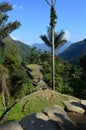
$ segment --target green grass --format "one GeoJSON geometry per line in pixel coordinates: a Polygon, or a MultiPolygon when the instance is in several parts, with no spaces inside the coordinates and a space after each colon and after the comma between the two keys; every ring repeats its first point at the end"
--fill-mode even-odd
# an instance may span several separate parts
{"type": "Polygon", "coordinates": [[[2,100],[2,97],[0,93],[0,118],[5,111],[2,100]]]}
{"type": "Polygon", "coordinates": [[[63,97],[58,97],[58,96],[54,98],[52,97],[49,99],[45,98],[47,97],[40,96],[36,96],[38,95],[34,96],[34,94],[32,97],[28,97],[24,99],[22,99],[19,103],[15,105],[13,109],[8,113],[7,120],[20,120],[25,116],[30,114],[39,112],[43,110],[45,108],[56,104],[62,106],[63,108],[63,103],[61,102],[68,99],[63,97]],[[28,102],[25,106],[25,104],[28,100],[28,102]]]}
{"type": "MultiPolygon", "coordinates": [[[[17,120],[18,121],[20,120],[27,115],[34,113],[36,113],[42,111],[44,108],[49,107],[55,105],[59,105],[63,107],[64,109],[63,101],[69,100],[68,95],[64,95],[59,93],[54,92],[54,94],[52,90],[47,90],[49,91],[45,90],[40,90],[40,91],[33,93],[29,95],[28,95],[20,100],[8,113],[6,117],[7,117],[6,120],[6,122],[13,120],[17,120]]],[[[72,100],[72,97],[71,98],[72,100]]]]}

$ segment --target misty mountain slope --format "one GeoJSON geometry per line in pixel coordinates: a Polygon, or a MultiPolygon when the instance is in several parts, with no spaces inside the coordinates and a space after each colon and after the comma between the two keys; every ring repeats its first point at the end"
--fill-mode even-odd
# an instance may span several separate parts
{"type": "Polygon", "coordinates": [[[48,51],[50,51],[50,47],[49,47],[44,43],[34,43],[36,44],[32,44],[31,47],[31,48],[36,47],[38,49],[36,50],[41,50],[41,52],[48,51]]]}
{"type": "MultiPolygon", "coordinates": [[[[33,47],[31,48],[36,47],[38,49],[36,50],[41,50],[41,52],[47,51],[51,51],[51,48],[49,47],[44,43],[37,43],[30,46],[33,47]]],[[[60,47],[55,50],[55,54],[58,54],[62,52],[69,47],[72,43],[70,42],[68,42],[66,43],[60,47]]]]}

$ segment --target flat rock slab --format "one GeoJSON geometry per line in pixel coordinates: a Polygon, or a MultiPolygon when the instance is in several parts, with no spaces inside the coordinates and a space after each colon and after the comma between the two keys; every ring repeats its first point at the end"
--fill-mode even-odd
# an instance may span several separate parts
{"type": "Polygon", "coordinates": [[[9,122],[1,126],[0,125],[0,130],[24,130],[21,126],[19,122],[15,121],[10,121],[12,122],[9,122]]]}
{"type": "Polygon", "coordinates": [[[65,101],[64,104],[67,110],[70,112],[83,113],[81,114],[85,113],[85,110],[83,109],[81,104],[77,101],[73,100],[68,100],[70,101],[65,101]]]}
{"type": "Polygon", "coordinates": [[[30,115],[27,116],[23,118],[20,122],[20,123],[22,126],[24,130],[75,130],[75,127],[74,126],[68,117],[66,113],[63,109],[62,107],[55,105],[54,106],[47,108],[44,109],[43,112],[38,113],[30,115]]]}
{"type": "Polygon", "coordinates": [[[41,112],[40,113],[29,115],[24,118],[20,121],[20,123],[23,127],[24,130],[56,130],[56,129],[53,124],[49,121],[47,116],[41,112]]]}
{"type": "Polygon", "coordinates": [[[71,121],[68,117],[66,113],[63,108],[57,105],[54,105],[54,106],[47,108],[46,108],[42,111],[48,116],[51,121],[55,121],[58,126],[59,126],[59,130],[75,130],[75,128],[71,121]]]}

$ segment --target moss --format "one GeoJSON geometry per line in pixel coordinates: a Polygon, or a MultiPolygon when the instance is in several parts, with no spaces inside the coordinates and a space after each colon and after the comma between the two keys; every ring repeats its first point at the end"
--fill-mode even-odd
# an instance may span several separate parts
{"type": "Polygon", "coordinates": [[[36,70],[40,69],[40,66],[36,64],[30,64],[26,66],[28,67],[26,68],[29,68],[31,70],[35,70],[38,69],[36,70]]]}

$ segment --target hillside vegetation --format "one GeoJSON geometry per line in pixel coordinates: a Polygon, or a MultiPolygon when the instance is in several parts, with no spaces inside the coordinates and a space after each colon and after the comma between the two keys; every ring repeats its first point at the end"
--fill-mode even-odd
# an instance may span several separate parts
{"type": "MultiPolygon", "coordinates": [[[[61,93],[65,94],[69,94],[76,97],[86,99],[86,81],[85,76],[86,78],[86,73],[84,73],[86,70],[86,55],[83,56],[79,61],[78,67],[70,65],[69,63],[61,59],[56,55],[55,56],[55,88],[58,93],[51,91],[52,81],[51,72],[52,74],[52,64],[51,53],[49,52],[45,52],[43,53],[33,48],[32,49],[23,43],[19,42],[18,41],[16,46],[16,41],[9,38],[4,40],[1,44],[1,48],[0,55],[1,61],[2,57],[1,56],[3,51],[3,69],[3,70],[7,76],[6,82],[7,92],[5,95],[6,107],[4,107],[2,97],[0,93],[0,107],[2,111],[0,112],[1,122],[2,123],[11,120],[19,120],[26,115],[35,112],[41,111],[43,108],[56,104],[63,106],[62,101],[67,100],[68,100],[69,96],[64,95],[60,94],[61,93]],[[42,79],[48,86],[49,90],[40,90],[41,87],[38,83],[37,85],[33,83],[31,78],[29,74],[28,73],[28,65],[29,67],[33,66],[37,70],[36,66],[41,66],[41,72],[43,76],[42,79]],[[3,48],[3,42],[4,44],[4,51],[3,48]],[[38,91],[33,93],[33,91],[37,91],[36,90],[38,91]],[[24,47],[28,49],[23,49],[24,47]],[[29,95],[27,95],[31,93],[33,94],[29,95]],[[25,52],[25,55],[22,54],[25,52]],[[18,115],[15,113],[19,113],[18,115]]],[[[2,66],[0,66],[1,70],[2,66]]],[[[2,89],[1,92],[2,94],[2,89]]]]}
{"type": "Polygon", "coordinates": [[[84,56],[86,53],[86,39],[82,40],[84,41],[81,41],[74,43],[64,51],[60,54],[59,55],[61,58],[73,64],[77,64],[78,63],[80,58],[84,56]]]}

